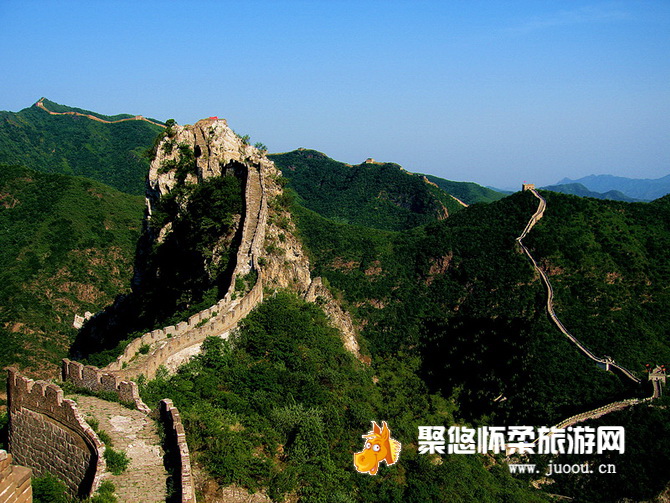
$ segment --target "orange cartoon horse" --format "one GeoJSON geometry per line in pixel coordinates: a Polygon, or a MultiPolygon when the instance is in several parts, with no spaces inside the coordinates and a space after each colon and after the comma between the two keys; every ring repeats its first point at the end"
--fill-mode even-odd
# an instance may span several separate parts
{"type": "Polygon", "coordinates": [[[390,437],[390,430],[386,422],[383,420],[381,429],[373,420],[373,430],[367,434],[362,436],[366,441],[363,451],[354,454],[354,464],[357,471],[361,473],[368,473],[371,475],[376,475],[381,461],[385,461],[388,466],[395,464],[398,460],[401,448],[401,443],[390,437]]]}

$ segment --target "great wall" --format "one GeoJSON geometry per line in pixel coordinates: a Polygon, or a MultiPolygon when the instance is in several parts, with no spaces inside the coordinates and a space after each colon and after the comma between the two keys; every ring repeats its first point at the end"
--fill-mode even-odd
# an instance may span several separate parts
{"type": "Polygon", "coordinates": [[[64,115],[85,117],[91,120],[107,124],[111,124],[132,121],[144,121],[160,127],[165,127],[164,125],[141,116],[137,116],[111,121],[105,120],[93,115],[73,111],[63,112],[54,112],[47,109],[43,102],[46,99],[43,97],[34,104],[51,115],[64,115]]]}
{"type": "Polygon", "coordinates": [[[80,413],[74,400],[64,398],[63,390],[54,384],[41,381],[34,381],[21,375],[14,369],[9,368],[8,373],[9,449],[16,463],[30,467],[37,476],[50,472],[65,482],[70,496],[89,496],[99,486],[106,467],[104,456],[105,446],[80,413]]]}
{"type": "MultiPolygon", "coordinates": [[[[554,296],[553,288],[546,273],[539,266],[527,247],[523,244],[523,240],[543,216],[547,206],[546,201],[537,191],[532,184],[524,184],[522,190],[531,192],[539,201],[538,207],[528,222],[521,235],[515,239],[532,264],[534,269],[540,276],[547,291],[546,309],[551,320],[564,336],[568,338],[577,348],[583,354],[593,361],[601,368],[607,371],[614,369],[622,375],[637,384],[642,381],[629,370],[615,363],[613,359],[608,357],[599,358],[572,334],[564,326],[555,313],[553,300],[554,296]]],[[[631,406],[652,401],[661,396],[661,383],[666,383],[665,371],[657,368],[649,374],[649,379],[652,383],[653,391],[652,396],[642,399],[633,398],[615,402],[569,417],[556,424],[554,428],[562,429],[587,420],[597,418],[609,413],[624,409],[631,406]]]]}
{"type": "MultiPolygon", "coordinates": [[[[29,466],[37,477],[49,471],[63,480],[72,496],[87,497],[94,493],[103,479],[113,480],[121,501],[137,501],[140,486],[142,501],[165,501],[165,486],[171,476],[180,502],[196,502],[193,472],[183,426],[178,411],[169,399],[163,400],[155,413],[141,400],[135,378],[151,379],[162,366],[181,354],[193,355],[205,339],[211,336],[226,337],[251,310],[263,300],[263,289],[269,287],[294,289],[309,301],[324,300],[324,308],[334,325],[341,329],[344,346],[360,358],[352,322],[318,278],[311,278],[308,261],[298,240],[289,234],[289,239],[279,240],[278,236],[287,232],[268,220],[270,198],[281,195],[282,190],[277,181],[280,173],[261,151],[244,143],[227,125],[226,120],[209,118],[190,126],[174,126],[173,137],[162,140],[188,144],[196,152],[197,173],[188,175],[192,184],[209,177],[243,171],[245,207],[235,265],[227,292],[217,303],[178,324],[149,332],[131,342],[117,359],[102,369],[67,359],[63,360],[62,379],[77,390],[112,394],[135,410],[118,408],[104,416],[103,412],[115,405],[93,397],[76,397],[94,421],[108,425],[112,431],[121,423],[135,432],[148,428],[154,430],[163,429],[166,446],[161,445],[157,435],[146,447],[155,454],[153,460],[131,459],[131,467],[142,465],[145,476],[114,477],[105,471],[104,445],[83,416],[75,401],[63,398],[63,390],[55,384],[27,379],[13,369],[9,369],[10,433],[9,448],[18,464],[29,466]],[[235,290],[236,278],[256,272],[255,284],[241,296],[235,290]],[[280,257],[266,253],[268,241],[283,249],[280,257]],[[156,462],[164,457],[175,473],[170,475],[156,462]],[[68,455],[64,456],[62,438],[68,438],[68,455]],[[69,463],[72,453],[78,455],[76,463],[69,463]],[[156,413],[161,421],[152,419],[156,413]],[[130,427],[132,421],[140,425],[130,427]]],[[[158,198],[174,189],[176,182],[174,173],[160,169],[176,155],[160,145],[150,168],[147,193],[148,219],[158,198]]],[[[19,495],[18,484],[10,493],[19,495]]],[[[125,439],[119,438],[114,443],[127,443],[125,439]]]]}
{"type": "MultiPolygon", "coordinates": [[[[64,481],[71,496],[86,497],[92,495],[104,480],[114,480],[121,501],[165,501],[168,481],[177,489],[177,501],[196,502],[193,471],[180,413],[167,397],[154,412],[142,401],[134,378],[154,378],[159,368],[181,354],[193,355],[208,336],[226,337],[251,310],[262,301],[264,288],[292,288],[312,302],[321,297],[324,309],[343,334],[343,344],[360,358],[352,322],[318,278],[311,278],[308,261],[298,241],[289,232],[287,240],[276,239],[286,231],[269,219],[269,201],[282,193],[276,168],[260,151],[244,143],[221,119],[209,118],[190,126],[175,126],[176,141],[186,143],[196,152],[197,174],[189,174],[192,183],[242,168],[244,172],[245,205],[240,242],[228,291],[217,303],[178,324],[149,332],[132,341],[115,361],[102,369],[64,359],[61,378],[68,385],[94,393],[112,394],[134,410],[98,398],[74,395],[79,402],[66,398],[62,389],[54,383],[32,380],[8,368],[9,454],[0,450],[0,502],[31,502],[30,473],[39,476],[50,471],[64,481]],[[131,455],[131,472],[126,476],[113,476],[107,471],[104,455],[106,447],[87,420],[104,425],[118,445],[126,445],[131,455]],[[235,278],[256,272],[256,282],[240,298],[236,298],[235,278]],[[267,243],[283,247],[283,256],[279,258],[267,252],[267,243]],[[163,429],[165,444],[161,442],[156,432],[163,429]],[[169,465],[170,473],[162,465],[169,465]]],[[[609,358],[598,358],[563,326],[553,310],[553,287],[522,241],[544,214],[546,202],[532,186],[525,187],[539,200],[538,208],[517,241],[542,279],[547,291],[547,311],[555,325],[584,354],[606,370],[615,370],[636,383],[641,380],[609,358]]],[[[159,169],[172,154],[159,146],[149,174],[147,201],[149,219],[156,200],[174,188],[175,174],[159,169]]],[[[554,427],[561,428],[657,398],[666,374],[659,371],[652,380],[654,391],[650,398],[619,401],[567,418],[554,427]]],[[[108,121],[75,112],[57,113],[46,111],[53,115],[82,115],[101,122],[108,121]]],[[[136,117],[114,122],[145,119],[136,117]]],[[[45,110],[41,100],[36,104],[45,110]]]]}

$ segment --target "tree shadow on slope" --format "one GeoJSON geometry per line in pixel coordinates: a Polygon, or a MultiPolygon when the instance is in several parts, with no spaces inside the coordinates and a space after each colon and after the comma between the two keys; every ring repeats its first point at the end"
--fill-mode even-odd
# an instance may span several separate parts
{"type": "Polygon", "coordinates": [[[133,289],[129,295],[119,296],[113,304],[87,322],[80,331],[71,349],[71,355],[95,365],[105,365],[114,359],[133,338],[147,331],[175,324],[216,303],[227,291],[235,264],[235,255],[241,235],[241,215],[244,207],[241,182],[237,177],[225,176],[206,180],[196,185],[181,186],[161,198],[137,245],[133,289]]]}

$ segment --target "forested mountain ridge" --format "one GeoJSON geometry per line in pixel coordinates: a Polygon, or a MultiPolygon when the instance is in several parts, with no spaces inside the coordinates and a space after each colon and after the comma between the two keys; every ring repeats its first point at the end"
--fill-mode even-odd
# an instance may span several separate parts
{"type": "Polygon", "coordinates": [[[388,230],[404,230],[447,217],[461,210],[462,206],[458,201],[421,177],[408,172],[396,164],[377,162],[371,159],[361,164],[352,166],[331,159],[321,152],[305,149],[299,149],[288,153],[268,155],[289,181],[289,186],[296,191],[304,206],[336,221],[388,230]]]}
{"type": "MultiPolygon", "coordinates": [[[[107,184],[129,194],[142,195],[149,161],[144,154],[162,127],[145,121],[132,120],[116,123],[106,124],[78,115],[51,115],[44,109],[35,104],[18,112],[0,111],[0,162],[23,165],[39,171],[87,177],[107,184]]],[[[43,99],[39,101],[51,112],[73,112],[94,116],[109,122],[132,117],[128,115],[106,116],[76,108],[72,108],[43,99]]]]}
{"type": "Polygon", "coordinates": [[[492,202],[503,198],[508,195],[477,184],[472,182],[459,182],[448,180],[432,175],[422,175],[446,192],[456,197],[461,201],[468,205],[480,202],[492,202]]]}
{"type": "Polygon", "coordinates": [[[96,312],[122,292],[127,291],[132,269],[135,244],[140,232],[144,199],[123,193],[95,181],[58,174],[37,172],[20,166],[0,165],[0,327],[3,343],[0,347],[0,360],[3,365],[16,364],[30,368],[39,375],[53,375],[60,360],[66,354],[76,332],[72,325],[75,314],[83,315],[85,311],[96,312]]]}
{"type": "MultiPolygon", "coordinates": [[[[623,398],[649,396],[644,363],[665,363],[670,357],[665,329],[669,324],[670,206],[666,197],[649,204],[591,200],[543,191],[548,210],[524,241],[553,283],[557,313],[566,326],[599,355],[610,355],[645,381],[639,387],[601,370],[583,357],[547,319],[545,288],[515,241],[537,208],[537,201],[530,193],[517,193],[494,202],[464,207],[434,186],[392,164],[342,165],[313,150],[274,156],[287,164],[284,179],[275,172],[261,267],[283,272],[289,292],[275,284],[266,290],[265,301],[242,323],[230,342],[213,339],[204,343],[202,354],[171,376],[164,372],[141,388],[147,404],[169,395],[182,412],[192,453],[216,483],[263,491],[273,499],[383,501],[544,501],[549,498],[522,478],[512,478],[502,456],[455,455],[429,456],[417,454],[418,425],[552,425],[568,416],[623,398]],[[308,304],[295,293],[300,282],[290,261],[298,250],[297,237],[309,255],[312,277],[319,276],[354,318],[365,365],[348,353],[322,309],[324,297],[308,304]],[[350,459],[373,420],[386,420],[403,447],[399,464],[382,468],[376,477],[355,473],[350,459]],[[449,199],[459,207],[441,220],[449,199]],[[361,187],[375,186],[367,200],[361,187]],[[320,194],[306,179],[319,180],[320,194]],[[364,208],[358,221],[353,208],[364,208]]],[[[0,215],[16,226],[0,236],[11,251],[17,235],[27,240],[3,258],[9,297],[1,302],[5,332],[17,327],[4,314],[13,315],[33,302],[36,311],[57,321],[38,325],[46,334],[59,333],[54,323],[70,324],[69,311],[99,308],[98,304],[66,295],[86,282],[101,286],[100,304],[129,288],[134,244],[139,232],[140,198],[104,207],[119,193],[87,180],[3,167],[0,215]],[[42,292],[49,302],[35,302],[42,292]]],[[[169,303],[143,306],[159,323],[170,322],[217,293],[226,265],[212,260],[229,241],[242,206],[240,186],[220,175],[200,186],[184,183],[198,177],[199,163],[215,159],[207,149],[186,148],[166,133],[160,175],[178,183],[158,200],[146,231],[164,235],[167,252],[136,257],[155,264],[153,289],[173,299],[169,303]],[[181,273],[192,266],[212,274],[205,282],[181,273]]],[[[670,479],[668,399],[610,415],[584,425],[623,424],[628,437],[626,454],[589,459],[617,463],[617,475],[564,477],[547,486],[545,491],[589,502],[652,499],[670,479]]],[[[33,360],[17,361],[25,366],[62,353],[64,343],[37,336],[33,360]]],[[[9,354],[28,333],[5,334],[9,354]]],[[[257,280],[251,276],[242,280],[237,291],[243,293],[257,280]]],[[[240,168],[233,162],[226,166],[230,174],[240,168]]]]}

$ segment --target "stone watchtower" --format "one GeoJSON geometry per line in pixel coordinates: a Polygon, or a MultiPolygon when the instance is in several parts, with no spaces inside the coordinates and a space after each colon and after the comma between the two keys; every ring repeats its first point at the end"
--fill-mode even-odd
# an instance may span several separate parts
{"type": "Polygon", "coordinates": [[[657,366],[649,372],[648,379],[651,381],[656,381],[654,380],[660,381],[664,384],[666,384],[666,369],[662,366],[657,366]]]}
{"type": "Polygon", "coordinates": [[[522,191],[534,190],[536,185],[528,183],[523,183],[522,186],[522,191]]]}

